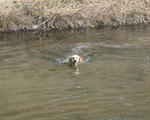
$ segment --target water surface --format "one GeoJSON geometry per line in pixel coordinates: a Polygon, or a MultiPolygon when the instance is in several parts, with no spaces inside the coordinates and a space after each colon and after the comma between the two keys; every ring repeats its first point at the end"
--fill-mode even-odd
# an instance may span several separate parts
{"type": "Polygon", "coordinates": [[[35,33],[31,32],[23,33],[7,33],[9,34],[0,33],[0,118],[3,120],[149,120],[150,116],[150,47],[150,27],[138,26],[140,27],[132,27],[116,29],[97,29],[77,31],[55,31],[48,33],[35,33]],[[73,54],[78,54],[83,57],[83,61],[80,65],[80,75],[75,75],[72,69],[70,69],[66,63],[66,58],[73,54]]]}

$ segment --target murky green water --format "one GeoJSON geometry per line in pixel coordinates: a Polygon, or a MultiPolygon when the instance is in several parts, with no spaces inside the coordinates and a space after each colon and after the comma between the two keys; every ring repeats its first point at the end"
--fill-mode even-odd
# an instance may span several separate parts
{"type": "Polygon", "coordinates": [[[89,30],[74,32],[70,31],[66,32],[56,31],[46,34],[22,33],[4,34],[0,33],[0,120],[149,120],[150,118],[150,41],[150,27],[129,27],[131,28],[115,29],[107,29],[89,30]],[[84,61],[80,66],[80,75],[75,75],[65,62],[65,59],[71,54],[78,54],[83,57],[84,61]]]}

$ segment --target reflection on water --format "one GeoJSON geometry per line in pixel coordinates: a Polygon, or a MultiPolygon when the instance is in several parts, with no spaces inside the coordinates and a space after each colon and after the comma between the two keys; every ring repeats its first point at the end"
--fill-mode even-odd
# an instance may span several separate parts
{"type": "Polygon", "coordinates": [[[56,31],[48,33],[14,33],[4,34],[0,33],[0,109],[0,118],[3,120],[149,120],[150,116],[149,114],[150,102],[150,80],[149,82],[150,74],[150,27],[131,27],[133,28],[113,29],[99,29],[80,31],[56,31]],[[73,54],[78,54],[83,57],[84,61],[80,66],[80,75],[74,75],[72,69],[70,69],[66,63],[66,58],[73,54]]]}

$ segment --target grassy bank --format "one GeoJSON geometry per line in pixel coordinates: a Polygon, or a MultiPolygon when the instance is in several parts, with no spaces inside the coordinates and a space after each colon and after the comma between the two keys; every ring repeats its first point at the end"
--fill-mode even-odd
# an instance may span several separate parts
{"type": "Polygon", "coordinates": [[[22,30],[45,29],[74,29],[92,27],[105,26],[110,25],[115,26],[126,25],[141,24],[145,24],[150,23],[150,0],[0,0],[0,31],[7,31],[22,30]]]}

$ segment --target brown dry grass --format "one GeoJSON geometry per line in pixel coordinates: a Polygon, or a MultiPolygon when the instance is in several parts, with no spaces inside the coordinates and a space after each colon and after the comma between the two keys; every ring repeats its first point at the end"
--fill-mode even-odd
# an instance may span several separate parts
{"type": "Polygon", "coordinates": [[[115,26],[126,25],[141,24],[145,24],[150,23],[150,0],[0,0],[1,7],[0,8],[0,30],[3,31],[15,30],[44,29],[74,29],[92,27],[105,26],[110,25],[115,26]]]}

